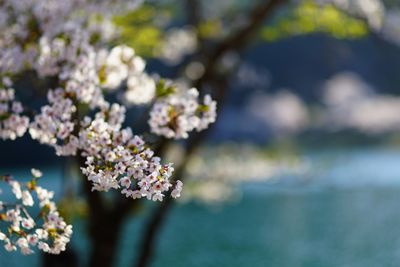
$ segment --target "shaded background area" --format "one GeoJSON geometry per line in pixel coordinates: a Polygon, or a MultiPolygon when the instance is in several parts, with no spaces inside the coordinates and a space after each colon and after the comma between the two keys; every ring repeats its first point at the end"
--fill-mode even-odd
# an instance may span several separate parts
{"type": "MultiPolygon", "coordinates": [[[[183,197],[172,209],[156,241],[152,266],[316,266],[397,266],[400,258],[400,214],[397,208],[400,196],[400,8],[398,1],[346,1],[332,1],[328,6],[320,5],[329,1],[285,1],[268,16],[243,50],[237,49],[228,50],[216,65],[212,82],[202,80],[207,62],[204,58],[222,38],[234,33],[247,22],[244,15],[261,1],[223,1],[211,3],[188,1],[183,7],[174,1],[150,1],[135,13],[116,19],[123,29],[120,40],[128,43],[148,58],[148,70],[173,79],[184,78],[187,84],[200,84],[205,91],[216,93],[222,76],[227,91],[219,109],[218,120],[204,143],[189,160],[185,169],[186,182],[183,197]],[[201,15],[201,21],[191,21],[201,15]]],[[[80,197],[79,178],[70,159],[55,158],[52,149],[38,145],[26,136],[14,142],[0,142],[0,172],[27,175],[32,166],[42,169],[50,179],[42,181],[49,189],[55,190],[61,205],[74,223],[75,231],[71,245],[78,254],[80,267],[88,262],[88,252],[91,246],[86,230],[87,208],[80,197]]],[[[141,236],[156,205],[146,204],[125,221],[119,246],[116,266],[132,266],[132,260],[140,255],[141,236]]],[[[41,266],[42,260],[38,254],[22,258],[16,254],[10,255],[0,250],[0,266],[41,266]]],[[[173,162],[181,162],[187,143],[171,144],[165,156],[173,162]]],[[[131,118],[135,119],[135,110],[131,110],[131,118]]]]}

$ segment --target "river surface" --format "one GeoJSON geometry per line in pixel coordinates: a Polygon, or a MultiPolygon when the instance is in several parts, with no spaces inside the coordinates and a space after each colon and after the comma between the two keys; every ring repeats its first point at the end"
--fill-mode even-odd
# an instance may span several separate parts
{"type": "MultiPolygon", "coordinates": [[[[400,266],[400,151],[391,149],[373,148],[360,149],[312,152],[305,153],[302,157],[310,166],[310,171],[294,176],[284,176],[263,182],[251,182],[240,185],[240,196],[233,201],[217,206],[201,204],[193,201],[176,205],[169,217],[160,237],[154,267],[263,267],[267,266],[280,267],[353,267],[400,266]]],[[[144,222],[143,217],[128,222],[125,228],[118,258],[118,266],[128,266],[135,254],[140,227],[144,222]]],[[[9,254],[0,248],[0,266],[40,266],[39,254],[23,257],[17,253],[9,254]]],[[[74,222],[75,231],[72,243],[80,255],[87,255],[87,244],[83,222],[74,222]]],[[[54,177],[46,186],[56,190],[60,187],[60,173],[54,169],[42,170],[54,177]]]]}

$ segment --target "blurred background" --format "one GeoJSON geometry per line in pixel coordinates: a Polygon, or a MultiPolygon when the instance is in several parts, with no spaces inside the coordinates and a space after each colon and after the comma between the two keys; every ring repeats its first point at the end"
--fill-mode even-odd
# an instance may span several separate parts
{"type": "MultiPolygon", "coordinates": [[[[400,201],[400,2],[396,0],[366,0],[242,1],[236,0],[196,1],[149,0],[133,12],[116,17],[112,20],[119,28],[117,41],[131,46],[148,61],[147,71],[198,87],[218,100],[218,122],[206,133],[184,142],[170,143],[164,157],[172,162],[184,162],[185,187],[182,198],[165,210],[152,203],[141,205],[122,224],[115,266],[236,267],[247,266],[312,267],[349,266],[353,267],[400,266],[400,213],[397,206],[400,201]],[[143,250],[153,252],[142,265],[136,259],[144,259],[143,250]]],[[[73,222],[75,228],[70,252],[62,256],[66,265],[61,265],[38,254],[23,257],[0,250],[0,266],[83,266],[90,260],[88,252],[92,245],[87,229],[87,207],[79,189],[79,175],[72,159],[55,158],[52,149],[40,145],[26,136],[14,142],[0,142],[0,173],[11,173],[16,177],[27,176],[31,167],[41,169],[48,178],[42,180],[43,185],[55,191],[64,214],[73,222]]],[[[136,108],[131,108],[130,117],[135,120],[136,108]]]]}

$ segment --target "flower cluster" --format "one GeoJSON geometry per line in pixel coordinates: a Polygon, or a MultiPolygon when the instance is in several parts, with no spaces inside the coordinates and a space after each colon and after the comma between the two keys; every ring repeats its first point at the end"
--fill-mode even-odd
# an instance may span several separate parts
{"type": "Polygon", "coordinates": [[[71,99],[67,98],[65,90],[59,89],[48,93],[48,97],[50,104],[42,108],[42,113],[36,116],[30,128],[30,133],[33,139],[37,139],[42,143],[53,146],[59,156],[74,155],[80,150],[82,156],[86,158],[86,165],[82,170],[83,174],[87,176],[89,180],[93,182],[93,190],[106,191],[123,187],[122,193],[128,197],[139,198],[144,197],[155,200],[161,200],[164,196],[163,192],[168,190],[173,185],[168,181],[173,171],[172,164],[161,165],[160,158],[153,156],[154,152],[148,148],[140,137],[133,135],[130,128],[121,129],[125,118],[125,107],[113,103],[109,108],[105,106],[100,112],[96,113],[93,120],[87,116],[80,122],[79,132],[75,134],[75,123],[72,118],[77,109],[71,99]],[[132,180],[127,187],[127,179],[132,180]]]}
{"type": "Polygon", "coordinates": [[[112,48],[109,52],[106,50],[101,50],[98,55],[97,62],[99,69],[99,74],[102,86],[110,90],[114,90],[118,88],[124,80],[128,79],[128,76],[136,73],[144,72],[145,64],[144,60],[140,57],[135,55],[135,51],[130,47],[123,45],[112,48]]]}
{"type": "Polygon", "coordinates": [[[138,105],[146,104],[152,101],[156,94],[156,84],[153,78],[144,72],[136,75],[130,76],[127,82],[127,89],[124,93],[123,97],[126,104],[129,105],[133,104],[138,105]]]}
{"type": "MultiPolygon", "coordinates": [[[[0,39],[0,73],[18,73],[24,70],[34,70],[40,78],[51,76],[56,82],[55,89],[48,90],[47,97],[49,103],[41,108],[40,113],[35,116],[30,124],[27,117],[21,116],[22,108],[18,102],[13,102],[13,89],[1,90],[0,101],[1,135],[12,139],[23,134],[29,125],[30,136],[42,143],[54,147],[57,155],[64,156],[81,154],[86,160],[86,164],[82,171],[93,184],[93,190],[107,191],[112,188],[121,190],[126,196],[136,198],[145,197],[155,200],[162,200],[165,192],[174,186],[169,180],[173,170],[172,164],[161,165],[161,161],[139,136],[133,135],[132,128],[121,129],[125,119],[125,108],[116,104],[111,104],[106,101],[102,90],[111,91],[118,89],[125,82],[127,89],[124,93],[125,103],[138,105],[155,101],[149,120],[152,132],[171,138],[186,138],[189,132],[195,129],[199,132],[215,120],[215,103],[208,95],[204,99],[204,104],[199,103],[197,89],[184,90],[163,95],[158,95],[155,79],[146,73],[144,60],[135,54],[133,49],[124,45],[116,46],[109,50],[103,49],[102,38],[95,41],[94,35],[99,34],[101,27],[96,26],[97,21],[102,24],[110,22],[107,16],[96,17],[106,9],[109,15],[110,7],[106,1],[88,1],[72,0],[48,3],[43,0],[32,1],[22,0],[17,4],[13,1],[7,0],[0,3],[0,14],[7,14],[0,22],[0,28],[5,33],[0,39]],[[86,10],[90,16],[82,17],[86,10]],[[94,116],[81,117],[95,112],[94,116]]],[[[177,183],[172,195],[178,197],[182,189],[181,183],[177,183]]]]}
{"type": "MultiPolygon", "coordinates": [[[[129,127],[124,128],[126,107],[108,102],[105,93],[113,93],[124,86],[123,101],[127,106],[134,105],[154,104],[151,108],[149,123],[152,132],[170,138],[187,138],[189,132],[203,130],[216,120],[216,103],[208,94],[200,104],[197,88],[178,90],[160,87],[155,78],[145,72],[145,61],[130,47],[121,45],[106,49],[115,32],[111,22],[113,12],[120,10],[129,11],[131,1],[135,7],[136,1],[116,0],[70,0],[60,1],[34,0],[0,0],[0,79],[0,139],[14,139],[21,136],[28,130],[32,139],[54,148],[58,156],[81,156],[86,161],[80,170],[93,185],[92,190],[101,191],[118,190],[126,197],[135,199],[144,198],[159,202],[170,192],[173,198],[180,197],[183,186],[181,181],[173,181],[171,177],[174,170],[172,163],[164,164],[147,143],[129,127]],[[41,108],[30,121],[19,102],[15,101],[14,90],[9,77],[18,77],[26,72],[33,74],[39,85],[52,84],[46,90],[48,103],[41,108]]],[[[32,170],[33,179],[24,185],[8,176],[0,177],[9,185],[17,201],[13,203],[0,202],[0,240],[4,242],[7,251],[20,249],[23,254],[31,254],[35,246],[45,252],[57,254],[64,251],[73,229],[61,218],[52,199],[54,194],[36,185],[40,172],[32,170]],[[34,206],[37,199],[40,212],[35,216],[30,215],[28,208],[34,206]]],[[[172,32],[171,36],[176,35],[178,40],[191,40],[190,44],[181,50],[188,54],[196,45],[191,33],[172,32]]],[[[181,44],[174,42],[167,50],[172,58],[182,57],[172,51],[181,44]]]]}
{"type": "Polygon", "coordinates": [[[168,138],[172,138],[179,139],[188,137],[188,133],[194,130],[200,131],[208,127],[209,124],[214,122],[216,118],[216,102],[212,100],[210,96],[206,95],[202,104],[200,104],[198,100],[199,94],[196,88],[191,88],[191,89],[180,92],[169,94],[167,96],[159,98],[154,105],[150,113],[149,124],[153,133],[164,136],[168,138]]]}
{"type": "Polygon", "coordinates": [[[99,84],[98,74],[96,70],[96,53],[92,47],[88,47],[85,52],[80,51],[80,54],[77,58],[72,67],[65,67],[59,76],[60,80],[65,83],[64,88],[67,97],[72,98],[79,103],[88,104],[91,109],[107,106],[107,104],[105,100],[99,84]]]}
{"type": "Polygon", "coordinates": [[[172,189],[171,195],[173,198],[177,198],[180,197],[182,189],[183,189],[183,184],[182,182],[178,180],[176,183],[176,185],[174,189],[173,191],[172,189]]]}
{"type": "MultiPolygon", "coordinates": [[[[156,201],[161,201],[164,196],[163,192],[168,191],[172,185],[169,179],[172,174],[173,170],[172,164],[161,165],[159,157],[155,157],[153,151],[147,147],[144,141],[138,136],[133,134],[130,128],[121,129],[121,121],[116,120],[123,115],[117,114],[125,111],[115,104],[109,111],[96,113],[96,118],[92,121],[87,117],[80,133],[80,138],[82,153],[87,159],[82,171],[93,184],[92,190],[103,191],[107,191],[112,188],[115,189],[121,189],[121,193],[128,197],[135,199],[144,197],[156,201]]],[[[174,190],[179,190],[183,187],[178,183],[174,190]]],[[[174,194],[177,198],[180,194],[174,194]]]]}
{"type": "Polygon", "coordinates": [[[32,254],[34,246],[47,253],[58,254],[66,249],[66,246],[70,240],[72,232],[72,226],[67,224],[57,211],[55,203],[52,200],[54,193],[43,188],[37,185],[37,180],[41,175],[40,171],[32,169],[33,179],[25,184],[19,182],[15,180],[10,176],[0,176],[1,180],[7,183],[10,187],[13,195],[16,199],[16,203],[10,203],[0,202],[0,239],[4,244],[4,248],[8,251],[15,251],[19,248],[22,254],[32,254]],[[38,203],[39,211],[35,217],[27,210],[35,205],[34,196],[38,203]]]}
{"type": "Polygon", "coordinates": [[[28,67],[34,69],[41,75],[51,75],[56,74],[64,59],[71,61],[70,54],[76,54],[74,45],[80,42],[81,36],[89,42],[94,39],[99,43],[110,40],[110,27],[100,27],[104,25],[111,25],[110,21],[112,14],[122,9],[132,9],[135,1],[129,1],[119,0],[115,1],[101,0],[68,0],[64,1],[30,0],[5,0],[0,2],[0,29],[2,33],[0,44],[0,72],[16,73],[28,67]]]}
{"type": "Polygon", "coordinates": [[[176,65],[183,60],[185,56],[191,53],[196,49],[197,45],[197,39],[195,30],[189,27],[184,28],[173,28],[167,31],[166,35],[165,42],[162,47],[161,52],[162,59],[168,64],[172,65],[176,65]]]}
{"type": "Polygon", "coordinates": [[[118,89],[125,80],[127,89],[123,95],[124,101],[128,104],[135,104],[135,105],[148,103],[154,98],[156,89],[155,81],[144,71],[145,67],[145,63],[143,59],[135,54],[134,49],[124,45],[114,47],[110,52],[103,50],[99,52],[97,61],[100,85],[105,88],[112,91],[118,89]]]}
{"type": "Polygon", "coordinates": [[[54,147],[56,151],[56,154],[60,156],[75,155],[79,144],[77,137],[71,134],[75,127],[73,120],[73,116],[76,111],[76,107],[70,98],[65,98],[65,91],[61,89],[53,90],[48,91],[48,99],[51,104],[41,107],[41,113],[35,116],[34,121],[30,124],[29,132],[32,138],[37,140],[41,143],[50,145],[54,147]]]}
{"type": "MultiPolygon", "coordinates": [[[[28,127],[29,123],[28,117],[22,115],[23,109],[22,104],[15,100],[15,94],[14,89],[10,88],[0,88],[0,138],[4,140],[9,139],[13,140],[24,135],[28,127]]],[[[4,78],[3,83],[4,87],[10,87],[11,83],[8,78],[4,78]]]]}

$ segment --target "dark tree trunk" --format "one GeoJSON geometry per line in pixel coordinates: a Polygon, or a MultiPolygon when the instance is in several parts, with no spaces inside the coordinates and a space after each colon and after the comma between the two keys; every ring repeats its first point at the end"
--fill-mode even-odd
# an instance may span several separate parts
{"type": "Polygon", "coordinates": [[[150,219],[142,239],[141,243],[141,247],[138,249],[139,253],[138,258],[134,266],[137,267],[146,267],[149,265],[150,261],[153,257],[154,251],[154,245],[157,235],[161,228],[170,208],[172,208],[172,197],[168,197],[160,204],[162,208],[156,210],[153,215],[150,219]]]}
{"type": "Polygon", "coordinates": [[[91,218],[89,222],[90,240],[91,240],[92,248],[89,258],[89,267],[109,267],[113,266],[116,256],[117,248],[120,235],[120,231],[122,227],[123,216],[117,217],[113,217],[109,217],[97,218],[91,218]]]}
{"type": "Polygon", "coordinates": [[[76,251],[72,248],[67,246],[67,250],[62,253],[58,255],[56,255],[45,253],[42,254],[43,266],[46,267],[79,267],[77,254],[76,251]]]}
{"type": "MultiPolygon", "coordinates": [[[[92,191],[92,184],[86,177],[82,177],[83,189],[87,199],[88,207],[88,230],[91,247],[91,250],[89,256],[89,267],[112,267],[116,258],[117,249],[123,224],[127,216],[130,209],[133,205],[132,201],[124,199],[110,203],[111,206],[105,204],[105,202],[98,191],[92,191]]],[[[80,157],[80,165],[84,167],[84,159],[80,157]]]]}

